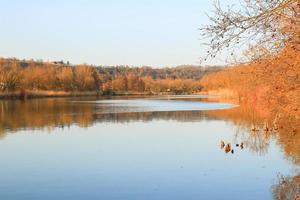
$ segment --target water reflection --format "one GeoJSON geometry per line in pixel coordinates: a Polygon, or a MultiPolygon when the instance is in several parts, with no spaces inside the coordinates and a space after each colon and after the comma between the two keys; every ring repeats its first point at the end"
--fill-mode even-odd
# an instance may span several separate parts
{"type": "Polygon", "coordinates": [[[285,200],[289,199],[294,200],[300,200],[300,173],[296,174],[298,175],[285,177],[283,176],[279,176],[278,178],[278,182],[277,184],[273,186],[273,195],[274,199],[279,200],[285,200]]]}
{"type": "Polygon", "coordinates": [[[279,117],[278,115],[264,114],[255,111],[251,105],[244,104],[239,107],[220,111],[219,110],[207,111],[206,114],[212,117],[220,118],[234,125],[235,129],[235,133],[234,136],[235,140],[239,140],[244,141],[245,145],[252,151],[257,153],[262,156],[268,152],[269,144],[271,140],[277,140],[282,147],[286,155],[286,157],[296,164],[300,165],[300,137],[299,133],[294,130],[300,127],[300,121],[294,116],[283,116],[279,117]]]}
{"type": "MultiPolygon", "coordinates": [[[[300,121],[296,115],[288,115],[290,114],[280,115],[275,113],[258,110],[253,108],[251,104],[244,104],[237,108],[221,111],[210,111],[207,113],[211,116],[220,117],[230,123],[234,124],[235,130],[234,141],[241,140],[245,142],[243,142],[249,150],[261,156],[266,155],[270,147],[270,143],[275,140],[279,143],[282,149],[285,154],[285,158],[289,160],[299,167],[291,176],[279,175],[278,174],[277,183],[273,185],[272,190],[274,199],[283,200],[287,199],[300,200],[300,175],[299,171],[300,159],[300,137],[299,133],[300,121]]],[[[231,147],[230,145],[226,150],[225,142],[221,141],[221,149],[225,148],[225,152],[228,152],[231,147]]]]}
{"type": "Polygon", "coordinates": [[[200,120],[208,117],[204,112],[200,110],[211,109],[228,108],[233,105],[227,104],[206,103],[179,101],[153,100],[145,100],[141,99],[137,100],[103,100],[81,99],[34,99],[36,100],[22,101],[0,101],[0,120],[1,124],[0,131],[3,135],[6,131],[13,132],[24,129],[32,129],[49,128],[71,126],[69,125],[76,124],[81,127],[87,127],[92,125],[97,122],[116,122],[121,123],[135,121],[150,121],[156,119],[170,120],[187,121],[200,120]]]}
{"type": "MultiPolygon", "coordinates": [[[[268,173],[251,165],[256,163],[265,167],[264,158],[268,160],[270,165],[267,171],[272,171],[273,159],[283,162],[282,166],[295,166],[299,169],[300,159],[300,137],[294,127],[299,127],[299,121],[292,117],[274,115],[256,110],[250,105],[243,105],[229,109],[219,110],[206,110],[203,106],[210,109],[228,108],[229,104],[199,104],[199,101],[206,102],[215,101],[215,99],[205,98],[197,96],[190,99],[185,95],[184,97],[169,97],[133,100],[129,98],[115,99],[74,98],[58,99],[40,99],[25,101],[0,101],[0,138],[13,133],[27,133],[33,130],[42,135],[45,129],[62,133],[67,126],[73,134],[80,132],[90,132],[97,131],[118,133],[124,131],[126,136],[112,136],[113,134],[103,137],[99,134],[98,141],[110,136],[111,145],[119,148],[119,143],[113,144],[119,137],[131,144],[123,148],[124,152],[131,151],[126,156],[132,154],[138,158],[131,158],[133,163],[142,161],[146,163],[150,160],[157,161],[157,166],[149,166],[159,171],[162,163],[168,164],[165,159],[176,163],[176,157],[182,153],[186,153],[181,159],[185,161],[190,158],[192,163],[199,159],[198,169],[191,168],[192,177],[203,171],[207,174],[207,170],[224,164],[231,169],[237,170],[229,172],[228,176],[235,176],[236,171],[243,170],[247,171],[256,168],[252,173],[260,174],[259,179],[263,176],[272,177],[268,173]],[[171,144],[176,146],[162,158],[151,157],[153,150],[156,156],[165,153],[171,144]],[[135,154],[139,149],[143,150],[147,149],[149,160],[143,157],[144,155],[135,154]],[[138,142],[143,141],[136,149],[130,150],[137,143],[131,143],[139,138],[138,142]],[[133,138],[130,134],[139,128],[139,132],[133,138]],[[90,128],[85,131],[78,131],[75,127],[90,128]],[[167,138],[163,137],[168,131],[172,135],[167,138]],[[279,153],[283,153],[285,161],[281,160],[279,153]],[[161,135],[149,136],[159,131],[161,135]],[[144,147],[150,141],[152,146],[144,147]],[[233,159],[231,160],[222,160],[222,157],[233,159]],[[160,151],[156,152],[155,147],[159,147],[160,151]],[[179,145],[183,140],[186,145],[179,145]],[[214,158],[208,159],[212,153],[214,158]],[[216,148],[216,152],[209,147],[216,148]],[[244,163],[250,165],[245,167],[244,163]],[[112,126],[104,129],[108,125],[112,126]],[[201,162],[206,159],[206,163],[201,162]]],[[[299,171],[288,174],[286,170],[281,177],[268,184],[272,188],[273,198],[278,199],[295,199],[299,193],[299,171]]],[[[215,169],[221,173],[204,179],[208,183],[215,183],[218,176],[226,177],[227,170],[220,168],[215,169]]],[[[115,150],[105,143],[101,143],[102,147],[107,145],[106,153],[100,153],[103,158],[115,150]]],[[[79,154],[83,152],[76,149],[72,149],[79,154]]],[[[2,152],[7,151],[7,147],[2,147],[2,152]]],[[[80,146],[82,140],[78,140],[76,144],[80,146]]],[[[136,165],[124,167],[128,170],[136,165]]],[[[149,167],[143,165],[139,170],[149,167]]],[[[110,168],[106,167],[107,171],[110,175],[110,168]]],[[[106,162],[113,162],[108,158],[106,162]]],[[[111,155],[120,158],[117,154],[111,155]]],[[[125,179],[128,174],[124,172],[125,179]]],[[[181,172],[176,172],[185,177],[181,172]]],[[[114,172],[120,172],[121,168],[114,172]]],[[[171,173],[169,178],[175,175],[171,173]]],[[[219,184],[219,188],[224,186],[219,184]]]]}
{"type": "Polygon", "coordinates": [[[167,97],[153,97],[148,100],[118,97],[122,99],[104,99],[85,98],[41,99],[37,99],[26,101],[0,101],[0,137],[4,137],[6,132],[16,132],[20,130],[28,129],[32,130],[37,129],[49,129],[57,127],[69,127],[73,124],[83,127],[89,127],[96,123],[106,122],[123,123],[127,123],[137,121],[147,122],[155,120],[174,120],[182,122],[198,121],[203,120],[224,120],[234,125],[234,131],[235,131],[233,143],[237,143],[237,140],[243,141],[247,148],[253,152],[263,155],[267,153],[270,140],[275,137],[283,147],[286,154],[292,161],[298,164],[300,163],[300,137],[295,131],[295,127],[300,127],[299,121],[291,121],[290,118],[285,118],[278,123],[278,116],[273,117],[261,115],[250,106],[244,105],[230,109],[205,111],[206,109],[219,108],[223,107],[227,108],[231,106],[230,104],[203,104],[199,106],[199,101],[209,101],[210,99],[205,96],[192,96],[192,98],[188,96],[171,96],[167,97]],[[176,101],[164,101],[167,99],[176,99],[176,101]],[[200,109],[197,111],[193,110],[200,109]]]}

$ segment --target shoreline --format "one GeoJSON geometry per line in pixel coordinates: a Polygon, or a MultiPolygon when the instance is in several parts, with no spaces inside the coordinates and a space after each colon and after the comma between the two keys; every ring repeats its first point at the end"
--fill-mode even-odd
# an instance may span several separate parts
{"type": "Polygon", "coordinates": [[[57,97],[63,97],[90,96],[96,96],[100,95],[96,92],[76,92],[56,91],[29,91],[25,90],[27,91],[20,91],[8,92],[4,92],[0,93],[0,100],[23,100],[37,98],[57,97]]]}
{"type": "MultiPolygon", "coordinates": [[[[66,91],[55,91],[39,90],[35,91],[29,90],[19,90],[21,91],[7,92],[0,92],[0,101],[3,100],[24,100],[31,99],[46,98],[50,98],[77,97],[97,97],[104,96],[102,97],[109,96],[131,96],[138,95],[142,96],[161,95],[176,95],[175,93],[167,92],[154,93],[152,92],[114,92],[106,93],[94,91],[74,91],[70,92],[66,91]]],[[[191,94],[183,94],[186,95],[193,95],[191,94]]]]}

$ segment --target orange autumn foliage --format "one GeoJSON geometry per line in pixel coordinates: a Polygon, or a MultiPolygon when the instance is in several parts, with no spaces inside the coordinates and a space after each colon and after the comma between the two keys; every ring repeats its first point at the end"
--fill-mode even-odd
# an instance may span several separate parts
{"type": "Polygon", "coordinates": [[[288,112],[292,114],[299,114],[300,94],[300,55],[298,50],[287,46],[284,50],[277,55],[257,61],[230,67],[222,71],[205,76],[200,82],[206,91],[229,89],[237,94],[240,100],[245,100],[274,111],[288,112]]]}

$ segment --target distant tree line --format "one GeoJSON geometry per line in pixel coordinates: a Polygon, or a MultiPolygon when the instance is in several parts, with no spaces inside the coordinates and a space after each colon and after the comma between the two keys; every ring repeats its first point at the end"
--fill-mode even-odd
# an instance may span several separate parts
{"type": "Polygon", "coordinates": [[[131,67],[127,66],[93,66],[85,64],[77,65],[71,65],[62,61],[58,62],[51,62],[33,61],[13,59],[8,59],[0,58],[0,92],[22,90],[43,90],[66,91],[97,91],[101,93],[107,94],[119,92],[140,92],[157,93],[161,92],[186,93],[196,92],[201,90],[200,79],[208,73],[218,71],[220,67],[211,67],[207,68],[189,65],[172,68],[131,67]]]}

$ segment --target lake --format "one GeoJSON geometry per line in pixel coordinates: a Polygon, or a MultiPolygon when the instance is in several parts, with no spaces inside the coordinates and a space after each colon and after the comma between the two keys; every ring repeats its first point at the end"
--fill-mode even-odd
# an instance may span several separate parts
{"type": "Polygon", "coordinates": [[[197,96],[125,97],[103,98],[61,98],[35,99],[23,101],[0,101],[0,199],[120,199],[124,200],[159,199],[264,199],[273,199],[275,193],[282,190],[281,180],[287,180],[291,185],[286,191],[294,191],[293,183],[297,184],[295,191],[299,188],[299,152],[287,149],[284,140],[275,132],[250,131],[253,124],[262,122],[258,114],[235,104],[220,103],[209,96],[197,96]],[[221,140],[226,145],[230,143],[230,151],[225,152],[225,147],[221,148],[221,140]]]}

